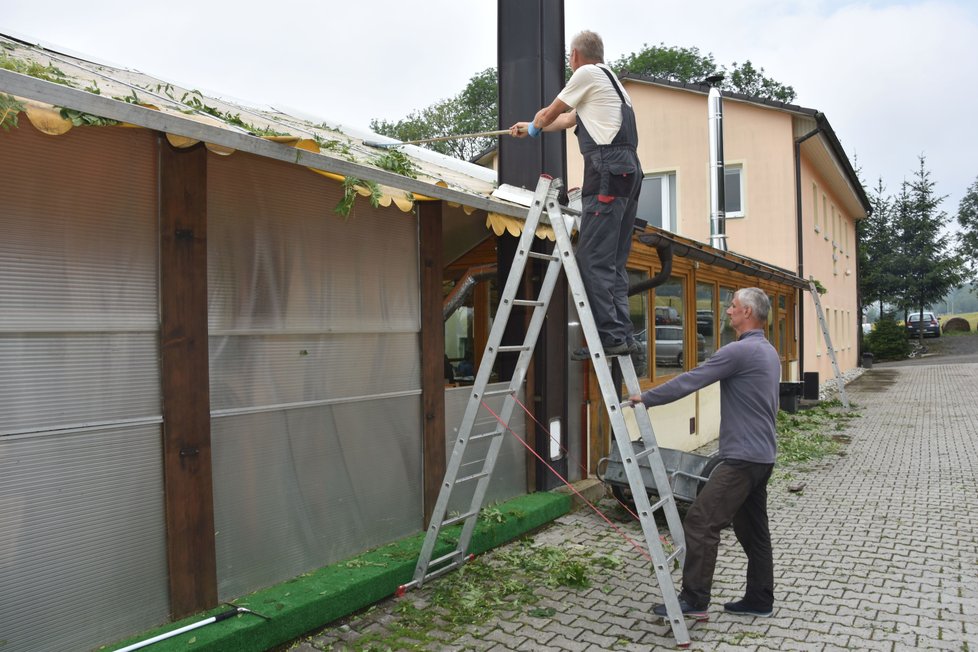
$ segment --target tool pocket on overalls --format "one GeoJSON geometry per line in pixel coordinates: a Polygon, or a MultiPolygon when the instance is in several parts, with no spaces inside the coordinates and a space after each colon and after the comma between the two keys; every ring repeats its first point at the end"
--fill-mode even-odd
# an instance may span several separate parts
{"type": "Polygon", "coordinates": [[[611,202],[617,197],[629,197],[632,193],[636,176],[639,172],[636,166],[634,155],[629,149],[607,149],[603,158],[602,190],[599,194],[610,198],[611,202]]]}

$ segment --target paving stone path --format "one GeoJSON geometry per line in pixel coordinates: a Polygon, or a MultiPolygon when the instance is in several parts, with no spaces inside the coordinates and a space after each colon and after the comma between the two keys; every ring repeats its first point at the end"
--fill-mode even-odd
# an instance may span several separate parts
{"type": "MultiPolygon", "coordinates": [[[[791,483],[805,482],[803,492],[789,493],[785,479],[771,486],[770,509],[776,573],[776,612],[771,618],[745,618],[723,613],[722,603],[742,596],[746,560],[730,529],[723,532],[709,621],[691,626],[692,650],[978,650],[978,363],[871,369],[847,387],[861,414],[843,433],[849,440],[843,456],[824,461],[816,468],[794,472],[791,483]]],[[[626,562],[588,590],[539,589],[540,607],[554,607],[552,618],[534,618],[525,611],[503,612],[498,618],[434,649],[591,651],[675,649],[670,629],[649,615],[650,605],[661,600],[644,558],[590,510],[567,515],[534,537],[539,544],[582,544],[626,562]]],[[[300,642],[294,648],[302,651],[356,649],[356,633],[333,628],[300,642]]],[[[384,629],[397,601],[387,600],[357,624],[358,631],[384,629]]],[[[636,523],[623,524],[640,538],[636,523]]],[[[424,600],[422,592],[403,599],[424,600]]]]}

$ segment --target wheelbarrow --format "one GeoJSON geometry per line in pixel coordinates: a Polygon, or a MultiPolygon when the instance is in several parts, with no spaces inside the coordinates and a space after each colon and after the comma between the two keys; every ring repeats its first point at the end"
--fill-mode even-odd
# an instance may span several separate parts
{"type": "MultiPolygon", "coordinates": [[[[706,456],[674,449],[660,448],[659,451],[667,473],[672,492],[677,502],[692,503],[704,486],[712,473],[722,460],[715,456],[706,456]]],[[[630,488],[618,446],[614,442],[611,455],[600,459],[597,468],[597,478],[610,488],[617,499],[626,503],[632,503],[630,488]]],[[[649,495],[659,495],[647,457],[641,456],[639,466],[644,484],[649,495]]],[[[632,441],[634,455],[645,450],[642,440],[632,441]]]]}

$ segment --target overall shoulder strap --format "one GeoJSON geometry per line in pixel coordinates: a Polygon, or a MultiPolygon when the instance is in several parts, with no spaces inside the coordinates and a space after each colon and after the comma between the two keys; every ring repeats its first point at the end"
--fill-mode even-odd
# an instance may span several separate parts
{"type": "Polygon", "coordinates": [[[595,66],[604,72],[611,82],[616,92],[619,96],[623,104],[628,104],[626,101],[617,81],[612,73],[606,68],[602,66],[595,66]]]}

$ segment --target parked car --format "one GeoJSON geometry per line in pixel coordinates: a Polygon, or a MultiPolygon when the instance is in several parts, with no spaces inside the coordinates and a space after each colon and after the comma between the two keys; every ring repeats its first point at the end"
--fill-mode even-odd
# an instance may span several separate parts
{"type": "Polygon", "coordinates": [[[696,318],[697,332],[705,338],[712,338],[714,335],[713,331],[714,327],[714,313],[710,310],[697,310],[696,318]]]}
{"type": "Polygon", "coordinates": [[[655,306],[655,325],[681,325],[682,321],[676,308],[669,306],[655,306]]]}
{"type": "MultiPolygon", "coordinates": [[[[941,333],[940,324],[933,312],[923,311],[923,333],[924,337],[932,336],[935,337],[940,337],[941,333]]],[[[915,336],[919,335],[921,328],[920,313],[916,312],[908,315],[906,326],[906,331],[909,336],[915,336]]]]}
{"type": "MultiPolygon", "coordinates": [[[[655,326],[655,358],[657,366],[677,366],[682,367],[684,363],[683,340],[683,326],[655,326]]],[[[705,338],[697,332],[697,358],[701,361],[705,356],[705,338]]]]}

